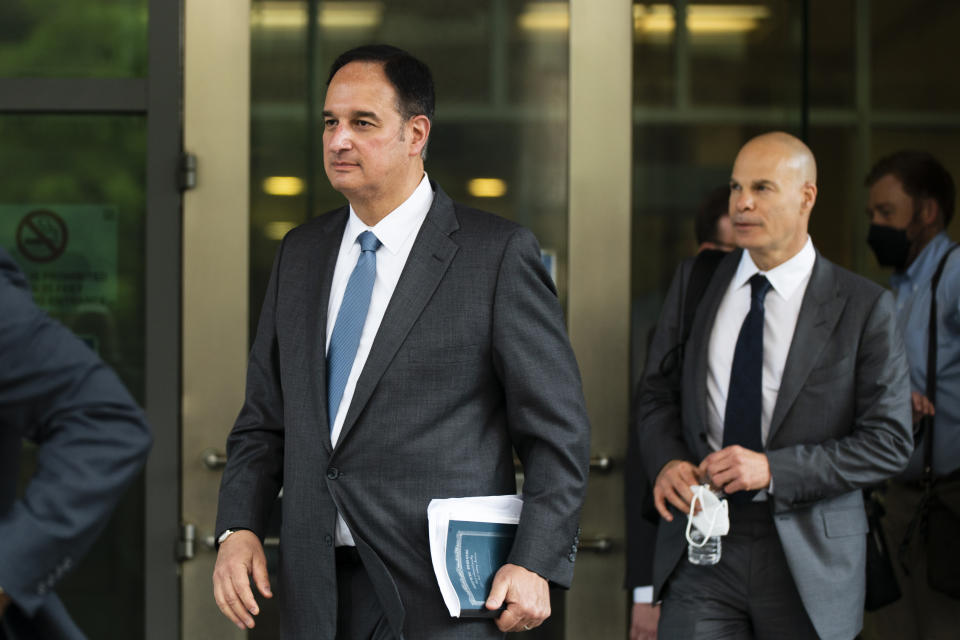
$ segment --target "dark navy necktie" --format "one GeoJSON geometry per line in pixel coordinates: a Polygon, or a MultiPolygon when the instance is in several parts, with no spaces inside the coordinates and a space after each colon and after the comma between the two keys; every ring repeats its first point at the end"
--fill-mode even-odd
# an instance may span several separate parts
{"type": "MultiPolygon", "coordinates": [[[[723,447],[737,445],[760,452],[763,448],[761,427],[764,313],[764,298],[772,286],[764,275],[758,273],[751,278],[751,307],[743,322],[735,348],[724,418],[723,447]]],[[[750,500],[755,493],[751,491],[734,494],[741,500],[750,500]]]]}
{"type": "Polygon", "coordinates": [[[355,359],[368,310],[376,274],[376,252],[382,244],[372,231],[365,231],[356,238],[361,246],[361,253],[348,281],[330,340],[327,358],[328,427],[332,431],[334,423],[347,381],[355,359]]]}

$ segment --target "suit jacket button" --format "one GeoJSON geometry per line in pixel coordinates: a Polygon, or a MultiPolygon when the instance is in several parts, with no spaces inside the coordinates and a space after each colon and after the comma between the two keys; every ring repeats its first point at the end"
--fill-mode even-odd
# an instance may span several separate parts
{"type": "Polygon", "coordinates": [[[572,552],[568,555],[568,559],[571,563],[574,562],[575,562],[576,556],[576,554],[572,552]]]}
{"type": "Polygon", "coordinates": [[[328,534],[324,536],[324,543],[329,547],[333,545],[333,537],[328,534]]]}
{"type": "Polygon", "coordinates": [[[335,480],[340,477],[340,473],[338,469],[334,467],[330,467],[327,471],[326,477],[331,480],[335,480]]]}
{"type": "Polygon", "coordinates": [[[708,438],[707,434],[706,432],[702,432],[699,434],[699,438],[704,442],[707,442],[708,438]]]}

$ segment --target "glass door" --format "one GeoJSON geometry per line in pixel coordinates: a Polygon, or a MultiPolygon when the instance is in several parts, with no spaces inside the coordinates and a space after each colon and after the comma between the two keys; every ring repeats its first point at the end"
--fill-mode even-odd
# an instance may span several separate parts
{"type": "MultiPolygon", "coordinates": [[[[184,348],[184,523],[195,525],[195,557],[184,564],[184,637],[242,637],[217,611],[209,591],[214,554],[206,546],[212,527],[224,440],[242,400],[245,354],[235,358],[238,336],[234,277],[249,255],[248,308],[242,343],[255,327],[274,254],[284,234],[293,227],[344,203],[342,196],[331,189],[322,170],[320,121],[327,69],[337,53],[366,42],[386,41],[410,50],[432,67],[439,99],[426,170],[456,200],[515,220],[535,231],[554,274],[583,373],[594,434],[592,473],[574,590],[555,593],[553,618],[530,638],[620,637],[626,633],[621,583],[623,567],[622,468],[627,413],[630,183],[630,3],[625,0],[579,3],[495,0],[460,2],[361,3],[252,0],[249,17],[249,75],[239,67],[247,55],[237,38],[241,18],[227,7],[212,3],[218,20],[207,20],[188,5],[186,20],[186,149],[197,154],[198,187],[185,195],[184,348]],[[228,161],[216,151],[242,158],[243,127],[234,120],[241,112],[227,76],[249,77],[249,167],[245,178],[233,173],[209,177],[210,168],[228,161]],[[233,234],[241,223],[248,234],[248,254],[233,234]],[[249,194],[249,221],[244,223],[238,193],[249,194]],[[203,75],[203,64],[217,70],[217,82],[203,75]],[[194,64],[193,41],[206,43],[194,64]],[[226,206],[211,194],[217,191],[232,200],[226,206]],[[595,53],[579,57],[571,55],[574,47],[595,53]],[[234,56],[212,54],[222,46],[234,56]]],[[[267,601],[249,638],[278,638],[276,601],[267,601]]],[[[267,536],[268,565],[275,556],[274,537],[267,536]]]]}
{"type": "MultiPolygon", "coordinates": [[[[99,2],[58,0],[41,5],[23,0],[9,0],[0,9],[0,167],[0,244],[12,254],[28,277],[38,306],[76,333],[115,370],[148,415],[156,441],[146,470],[127,492],[93,548],[55,590],[83,631],[92,638],[169,637],[178,617],[176,564],[170,552],[177,528],[175,444],[179,437],[178,359],[166,357],[178,345],[179,192],[175,177],[179,156],[178,6],[149,0],[99,2]]],[[[25,442],[21,459],[22,488],[34,470],[35,448],[25,442]]]]}

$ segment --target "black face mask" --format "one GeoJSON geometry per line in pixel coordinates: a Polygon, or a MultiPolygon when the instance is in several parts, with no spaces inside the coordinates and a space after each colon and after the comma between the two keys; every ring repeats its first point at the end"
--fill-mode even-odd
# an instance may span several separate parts
{"type": "Polygon", "coordinates": [[[904,230],[876,224],[870,224],[867,242],[875,254],[878,262],[881,266],[892,267],[899,271],[905,267],[910,247],[910,243],[904,230]]]}

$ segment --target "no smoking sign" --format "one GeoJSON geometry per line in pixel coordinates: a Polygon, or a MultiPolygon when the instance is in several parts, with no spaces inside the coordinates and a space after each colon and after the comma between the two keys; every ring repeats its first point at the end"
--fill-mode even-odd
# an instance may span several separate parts
{"type": "Polygon", "coordinates": [[[16,231],[16,239],[17,247],[21,255],[34,262],[41,263],[52,262],[62,255],[67,247],[68,237],[67,225],[61,217],[49,210],[34,210],[27,214],[20,222],[16,231]]]}
{"type": "Polygon", "coordinates": [[[30,282],[35,302],[46,311],[57,314],[75,313],[77,309],[110,307],[117,302],[119,277],[118,270],[118,209],[112,204],[66,204],[33,202],[21,204],[0,204],[0,245],[10,250],[13,258],[19,263],[30,282]]]}

